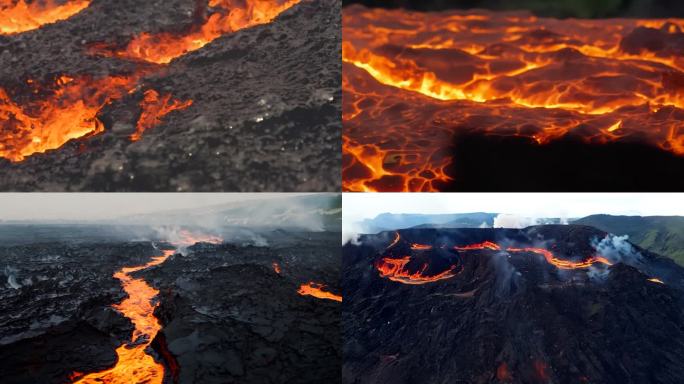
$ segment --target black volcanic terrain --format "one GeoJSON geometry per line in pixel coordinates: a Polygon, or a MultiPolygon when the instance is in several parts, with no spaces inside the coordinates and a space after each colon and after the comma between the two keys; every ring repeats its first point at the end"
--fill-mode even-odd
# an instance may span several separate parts
{"type": "MultiPolygon", "coordinates": [[[[222,34],[202,48],[180,55],[166,64],[111,53],[141,35],[181,34],[198,30],[207,20],[232,12],[242,4],[283,4],[286,0],[254,1],[171,0],[167,1],[93,0],[87,8],[67,19],[26,32],[0,36],[0,95],[7,94],[0,105],[0,190],[17,191],[340,191],[341,39],[340,2],[336,0],[301,0],[268,22],[222,34]],[[49,150],[19,155],[18,147],[42,141],[15,131],[17,116],[24,114],[33,119],[32,131],[53,131],[56,137],[57,125],[33,115],[56,108],[50,117],[70,116],[68,107],[99,91],[103,95],[94,101],[97,114],[85,122],[97,125],[103,131],[74,139],[49,150]],[[152,125],[135,142],[131,137],[145,118],[142,103],[151,105],[147,119],[152,125]],[[69,101],[59,94],[65,88],[82,86],[69,101]],[[14,103],[21,107],[21,112],[2,108],[14,103]],[[114,87],[115,81],[131,83],[114,87]],[[158,119],[152,112],[160,112],[158,119]]],[[[81,122],[75,117],[65,125],[77,128],[81,122]]]]}
{"type": "Polygon", "coordinates": [[[669,259],[634,246],[624,239],[590,227],[577,225],[545,225],[518,229],[410,229],[361,236],[357,242],[343,246],[343,383],[357,384],[376,383],[406,384],[414,383],[681,383],[684,373],[681,357],[684,352],[684,269],[669,259]]]}
{"type": "MultiPolygon", "coordinates": [[[[131,341],[134,323],[112,306],[130,298],[114,274],[123,267],[144,265],[164,253],[170,255],[162,263],[128,274],[141,292],[148,285],[159,292],[150,304],[156,305],[153,312],[161,327],[144,351],[163,367],[163,383],[338,383],[341,363],[340,320],[340,302],[299,293],[303,284],[311,282],[325,285],[328,292],[339,294],[339,233],[272,230],[259,235],[259,241],[198,242],[176,249],[169,243],[106,241],[78,241],[8,244],[0,247],[0,375],[6,384],[42,383],[71,383],[87,374],[102,371],[117,365],[117,348],[131,341]]],[[[147,341],[141,337],[133,345],[147,341]]]]}

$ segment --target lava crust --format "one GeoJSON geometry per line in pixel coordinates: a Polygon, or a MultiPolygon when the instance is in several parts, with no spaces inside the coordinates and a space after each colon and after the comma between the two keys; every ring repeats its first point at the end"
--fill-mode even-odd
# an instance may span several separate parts
{"type": "Polygon", "coordinates": [[[684,62],[684,21],[680,19],[647,20],[643,19],[563,20],[536,17],[526,12],[461,11],[421,12],[365,8],[354,4],[343,9],[343,189],[349,191],[394,191],[505,190],[513,191],[542,190],[672,190],[683,185],[678,173],[684,164],[683,106],[684,62]]]}
{"type": "Polygon", "coordinates": [[[620,383],[629,382],[678,383],[684,375],[684,366],[678,358],[684,351],[684,269],[670,260],[644,250],[591,227],[568,225],[547,225],[518,229],[409,229],[361,236],[358,244],[347,243],[343,248],[343,287],[344,383],[389,383],[396,384],[421,382],[480,383],[620,383]],[[430,261],[450,260],[446,265],[459,265],[453,276],[421,284],[407,284],[387,278],[377,267],[377,260],[405,255],[413,259],[430,247],[441,250],[430,261]]]}

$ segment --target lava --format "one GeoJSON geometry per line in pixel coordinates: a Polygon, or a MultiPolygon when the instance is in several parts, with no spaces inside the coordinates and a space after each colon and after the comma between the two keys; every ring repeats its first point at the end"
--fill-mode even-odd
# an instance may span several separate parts
{"type": "Polygon", "coordinates": [[[301,284],[300,288],[298,289],[297,293],[301,295],[307,295],[322,299],[334,300],[335,301],[342,302],[342,296],[332,293],[326,290],[328,288],[323,284],[314,282],[310,282],[305,284],[301,284]]]}
{"type": "Polygon", "coordinates": [[[217,244],[221,244],[224,240],[219,236],[191,231],[187,230],[180,230],[178,233],[180,239],[176,239],[176,243],[180,246],[187,246],[202,242],[206,243],[217,244]]]}
{"type": "Polygon", "coordinates": [[[448,269],[437,274],[427,276],[426,272],[429,267],[427,262],[413,272],[406,266],[412,261],[410,256],[406,256],[402,258],[382,258],[375,263],[376,268],[381,276],[390,280],[405,284],[418,285],[430,283],[441,280],[447,279],[455,276],[458,271],[458,265],[454,264],[448,269]]]}
{"type": "Polygon", "coordinates": [[[660,284],[664,284],[665,283],[661,280],[657,278],[651,278],[647,279],[648,281],[660,284]]]}
{"type": "Polygon", "coordinates": [[[410,247],[413,250],[430,250],[434,247],[432,245],[428,245],[422,244],[412,243],[410,247]]]}
{"type": "Polygon", "coordinates": [[[150,89],[145,91],[143,99],[140,104],[142,111],[136,126],[136,132],[131,135],[131,141],[138,141],[142,136],[143,132],[159,124],[164,116],[175,110],[181,110],[187,108],[192,104],[192,100],[182,101],[172,100],[172,94],[166,94],[160,97],[157,91],[150,89]]]}
{"type": "Polygon", "coordinates": [[[25,0],[0,0],[0,34],[11,34],[24,32],[39,28],[43,25],[52,23],[66,19],[80,12],[91,4],[91,0],[74,0],[63,2],[55,0],[34,1],[29,3],[25,0]]]}
{"type": "Polygon", "coordinates": [[[397,244],[398,244],[401,239],[399,232],[395,232],[395,237],[388,247],[384,248],[387,249],[391,248],[397,244]]]}
{"type": "Polygon", "coordinates": [[[590,20],[539,18],[525,12],[451,11],[434,13],[349,6],[343,9],[343,187],[345,191],[438,191],[445,183],[458,183],[448,171],[453,159],[452,139],[456,134],[477,133],[488,135],[525,137],[540,146],[565,137],[576,137],[588,143],[639,142],[684,156],[684,19],[650,20],[626,19],[590,20]]]}
{"type": "Polygon", "coordinates": [[[496,373],[496,378],[500,381],[510,381],[512,380],[512,376],[510,372],[506,363],[507,362],[502,362],[498,367],[496,373]]]}
{"type": "Polygon", "coordinates": [[[155,257],[148,263],[133,267],[125,267],[115,273],[114,277],[120,280],[124,289],[128,296],[125,300],[113,307],[131,320],[135,328],[130,343],[124,344],[116,350],[118,358],[116,365],[112,368],[101,372],[91,373],[80,378],[74,383],[91,384],[100,383],[116,384],[139,383],[161,384],[164,376],[164,367],[146,352],[154,337],[161,328],[160,323],[153,313],[156,305],[153,301],[159,292],[147,284],[143,279],[131,277],[132,273],[160,264],[173,254],[174,250],[165,250],[162,256],[155,257]]]}
{"type": "Polygon", "coordinates": [[[281,274],[281,268],[279,264],[275,262],[273,262],[272,265],[273,270],[278,274],[281,274]]]}
{"type": "Polygon", "coordinates": [[[608,265],[612,265],[612,263],[607,259],[601,256],[592,256],[582,261],[570,261],[556,258],[552,252],[543,248],[525,247],[511,247],[503,248],[498,244],[488,241],[483,241],[485,242],[461,246],[456,246],[453,248],[460,251],[481,250],[504,250],[509,253],[514,252],[534,253],[543,256],[546,261],[560,269],[580,269],[587,268],[597,263],[608,265]]]}
{"type": "MultiPolygon", "coordinates": [[[[141,33],[133,38],[124,49],[118,49],[101,44],[97,44],[92,47],[91,51],[96,54],[142,60],[160,64],[165,64],[182,55],[200,49],[222,35],[261,24],[268,23],[284,11],[297,4],[301,0],[209,0],[209,6],[212,10],[208,17],[203,17],[202,24],[194,25],[182,32],[141,33]]],[[[198,12],[202,14],[207,12],[198,12]]]]}
{"type": "Polygon", "coordinates": [[[21,161],[27,156],[60,147],[69,140],[102,132],[105,128],[97,116],[101,108],[115,99],[121,98],[135,87],[137,76],[112,76],[95,79],[86,77],[76,78],[61,76],[46,90],[38,88],[32,80],[28,85],[34,87],[34,92],[43,95],[22,104],[13,101],[5,90],[0,88],[0,147],[0,156],[13,161],[21,161]]]}

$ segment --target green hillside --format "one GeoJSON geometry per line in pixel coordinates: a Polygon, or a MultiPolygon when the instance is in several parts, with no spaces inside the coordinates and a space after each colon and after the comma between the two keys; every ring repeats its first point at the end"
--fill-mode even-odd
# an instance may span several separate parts
{"type": "Polygon", "coordinates": [[[575,221],[572,223],[588,225],[618,235],[629,235],[630,241],[646,249],[671,258],[679,264],[684,266],[684,217],[678,216],[622,216],[600,215],[591,215],[575,221]]]}

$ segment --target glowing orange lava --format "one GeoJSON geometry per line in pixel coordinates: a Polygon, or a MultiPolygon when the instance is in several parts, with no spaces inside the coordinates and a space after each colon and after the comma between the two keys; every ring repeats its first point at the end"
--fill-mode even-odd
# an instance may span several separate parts
{"type": "Polygon", "coordinates": [[[201,242],[215,244],[221,244],[224,240],[219,236],[210,234],[195,232],[187,230],[181,230],[178,232],[180,238],[175,242],[181,246],[187,246],[195,244],[201,242]]]}
{"type": "Polygon", "coordinates": [[[0,34],[10,34],[23,32],[39,28],[43,25],[52,23],[66,19],[78,13],[90,5],[91,0],[72,0],[64,2],[53,0],[35,1],[28,3],[24,0],[0,0],[0,34]]]}
{"type": "Polygon", "coordinates": [[[120,280],[124,289],[128,296],[125,300],[113,306],[131,321],[135,327],[132,338],[130,343],[122,345],[116,350],[118,358],[116,365],[112,368],[101,372],[92,373],[78,379],[75,383],[86,384],[96,384],[100,383],[115,384],[141,383],[156,384],[161,384],[164,376],[164,367],[150,355],[145,352],[154,337],[161,328],[159,322],[153,313],[157,304],[153,304],[153,300],[159,292],[150,286],[142,279],[132,277],[131,273],[153,266],[161,264],[175,252],[172,250],[165,250],[162,256],[155,257],[149,262],[143,265],[134,267],[124,267],[113,276],[120,280]]]}
{"type": "MultiPolygon", "coordinates": [[[[581,261],[570,261],[556,258],[552,252],[543,248],[525,247],[508,247],[504,249],[507,252],[520,252],[535,253],[543,256],[546,261],[560,269],[580,269],[587,268],[597,263],[608,265],[613,265],[610,261],[601,256],[593,256],[581,261]]],[[[462,246],[455,246],[454,249],[461,251],[478,250],[503,250],[503,248],[497,244],[489,241],[462,246]]]]}
{"type": "Polygon", "coordinates": [[[281,13],[299,2],[301,0],[209,0],[209,6],[214,9],[213,13],[203,21],[203,24],[194,26],[185,33],[164,32],[155,34],[149,33],[143,33],[137,36],[122,50],[117,50],[99,44],[93,47],[92,52],[106,55],[138,59],[161,64],[168,63],[174,59],[187,53],[201,48],[222,35],[261,24],[268,23],[281,13]]]}
{"type": "Polygon", "coordinates": [[[4,89],[0,88],[0,156],[13,161],[21,161],[27,156],[60,147],[69,140],[101,132],[105,129],[97,115],[103,106],[121,97],[134,88],[137,81],[136,76],[113,76],[96,79],[61,76],[50,89],[42,90],[36,88],[36,92],[44,92],[46,95],[22,104],[13,101],[4,89]]]}
{"type": "Polygon", "coordinates": [[[277,274],[281,274],[281,268],[279,264],[275,262],[273,262],[272,265],[273,269],[277,274]]]}
{"type": "Polygon", "coordinates": [[[665,283],[661,280],[657,278],[651,278],[647,279],[648,281],[660,284],[664,284],[665,283]]]}
{"type": "Polygon", "coordinates": [[[432,245],[420,244],[413,243],[410,247],[413,250],[429,250],[433,248],[433,246],[432,245]]]}
{"type": "Polygon", "coordinates": [[[159,124],[164,116],[175,110],[181,110],[187,108],[192,104],[192,100],[184,101],[172,100],[171,94],[166,94],[160,97],[157,91],[150,89],[145,91],[143,99],[140,104],[142,111],[136,126],[136,132],[130,136],[131,141],[138,141],[142,136],[143,132],[159,124]]]}
{"type": "Polygon", "coordinates": [[[375,265],[381,277],[404,284],[417,285],[425,284],[450,278],[456,275],[458,266],[454,265],[442,272],[432,275],[427,275],[426,272],[430,266],[426,263],[412,273],[407,267],[407,264],[412,261],[410,255],[405,257],[396,259],[394,258],[382,258],[375,263],[375,265]]]}
{"type": "Polygon", "coordinates": [[[307,295],[322,299],[334,300],[335,301],[342,302],[342,296],[334,294],[325,290],[327,288],[324,284],[312,282],[301,285],[297,292],[301,295],[307,295]]]}
{"type": "Polygon", "coordinates": [[[369,9],[356,5],[343,8],[343,187],[345,191],[438,191],[446,183],[457,182],[446,171],[452,164],[452,139],[456,134],[473,133],[487,135],[527,137],[540,146],[570,135],[591,143],[636,142],[648,144],[684,156],[684,58],[677,49],[684,43],[684,19],[648,20],[626,19],[587,20],[538,18],[525,12],[453,11],[433,13],[401,10],[369,9]]]}

